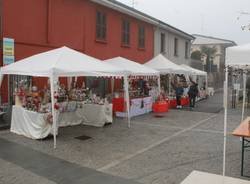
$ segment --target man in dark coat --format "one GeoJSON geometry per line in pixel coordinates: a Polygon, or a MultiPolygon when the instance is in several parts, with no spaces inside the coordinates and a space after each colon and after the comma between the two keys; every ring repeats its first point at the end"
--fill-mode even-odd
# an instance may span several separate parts
{"type": "Polygon", "coordinates": [[[190,108],[194,108],[195,107],[196,97],[197,97],[199,92],[198,88],[198,84],[193,81],[190,79],[191,83],[191,85],[188,92],[190,104],[190,108]]]}

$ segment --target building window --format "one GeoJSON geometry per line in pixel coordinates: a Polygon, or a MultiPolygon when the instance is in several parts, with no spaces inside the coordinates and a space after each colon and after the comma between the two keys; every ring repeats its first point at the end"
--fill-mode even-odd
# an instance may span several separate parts
{"type": "Polygon", "coordinates": [[[138,47],[144,49],[145,47],[145,27],[143,25],[139,25],[138,34],[138,47]]]}
{"type": "Polygon", "coordinates": [[[130,22],[127,20],[123,20],[122,23],[122,45],[127,46],[131,45],[130,44],[130,22]]]}
{"type": "Polygon", "coordinates": [[[174,40],[174,56],[178,56],[178,39],[176,37],[174,40]]]}
{"type": "Polygon", "coordinates": [[[185,42],[185,57],[186,59],[189,58],[189,43],[187,42],[185,42]]]}
{"type": "Polygon", "coordinates": [[[165,53],[165,48],[166,50],[165,45],[166,42],[165,38],[165,34],[163,33],[161,33],[161,48],[160,49],[161,53],[165,53]]]}
{"type": "Polygon", "coordinates": [[[106,25],[107,23],[106,18],[106,14],[99,11],[97,11],[96,14],[96,38],[97,40],[106,41],[106,29],[107,29],[106,25]]]}

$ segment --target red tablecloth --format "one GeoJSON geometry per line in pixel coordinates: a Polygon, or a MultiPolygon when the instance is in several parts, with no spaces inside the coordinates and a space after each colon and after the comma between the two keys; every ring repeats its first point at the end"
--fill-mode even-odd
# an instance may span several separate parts
{"type": "Polygon", "coordinates": [[[183,98],[181,98],[181,104],[182,106],[189,105],[189,98],[187,97],[183,98]]]}
{"type": "MultiPolygon", "coordinates": [[[[187,97],[184,98],[183,96],[181,99],[181,104],[182,106],[189,105],[189,98],[187,97]]],[[[176,99],[173,99],[169,101],[170,107],[171,108],[176,108],[177,104],[176,99]]]]}
{"type": "Polygon", "coordinates": [[[112,102],[113,106],[113,112],[124,112],[125,111],[124,108],[125,110],[124,103],[124,98],[122,97],[120,98],[113,98],[112,102]]]}
{"type": "Polygon", "coordinates": [[[176,108],[177,104],[176,99],[173,99],[169,101],[170,107],[171,108],[176,108]]]}

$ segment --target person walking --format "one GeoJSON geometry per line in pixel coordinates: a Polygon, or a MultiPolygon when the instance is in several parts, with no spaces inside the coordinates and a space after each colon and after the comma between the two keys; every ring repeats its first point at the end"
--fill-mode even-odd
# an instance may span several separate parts
{"type": "Polygon", "coordinates": [[[191,83],[191,85],[188,92],[190,105],[190,109],[194,108],[195,107],[196,97],[197,97],[199,92],[198,88],[198,84],[193,81],[190,79],[191,83]]]}

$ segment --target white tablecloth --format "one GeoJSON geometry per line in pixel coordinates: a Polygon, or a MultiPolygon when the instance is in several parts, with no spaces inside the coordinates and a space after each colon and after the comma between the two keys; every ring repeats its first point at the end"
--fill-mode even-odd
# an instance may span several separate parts
{"type": "MultiPolygon", "coordinates": [[[[133,117],[141,115],[148,113],[152,111],[153,99],[152,97],[145,97],[143,98],[139,98],[131,99],[130,112],[130,117],[133,117]]],[[[127,113],[125,112],[116,112],[116,116],[119,117],[127,117],[127,113]]]]}
{"type": "Polygon", "coordinates": [[[81,120],[82,118],[82,123],[86,125],[94,126],[98,127],[102,127],[106,124],[104,123],[111,123],[113,122],[112,111],[112,104],[106,105],[88,104],[84,104],[82,108],[81,109],[77,109],[76,114],[81,120]]]}
{"type": "Polygon", "coordinates": [[[41,114],[39,113],[26,110],[24,108],[16,106],[13,106],[12,111],[11,130],[11,132],[15,133],[19,135],[23,135],[30,138],[35,139],[41,139],[47,137],[50,133],[52,129],[52,128],[51,124],[47,123],[45,120],[46,114],[41,114]]]}
{"type": "MultiPolygon", "coordinates": [[[[47,114],[44,114],[26,110],[22,107],[17,106],[13,106],[12,111],[11,132],[28,137],[34,139],[41,139],[47,137],[52,131],[52,125],[46,122],[47,114]]],[[[82,124],[99,127],[103,127],[107,123],[112,123],[113,120],[112,115],[112,104],[106,105],[84,104],[82,108],[78,108],[75,112],[68,112],[60,113],[58,117],[58,126],[61,127],[77,125],[82,124]]]]}

